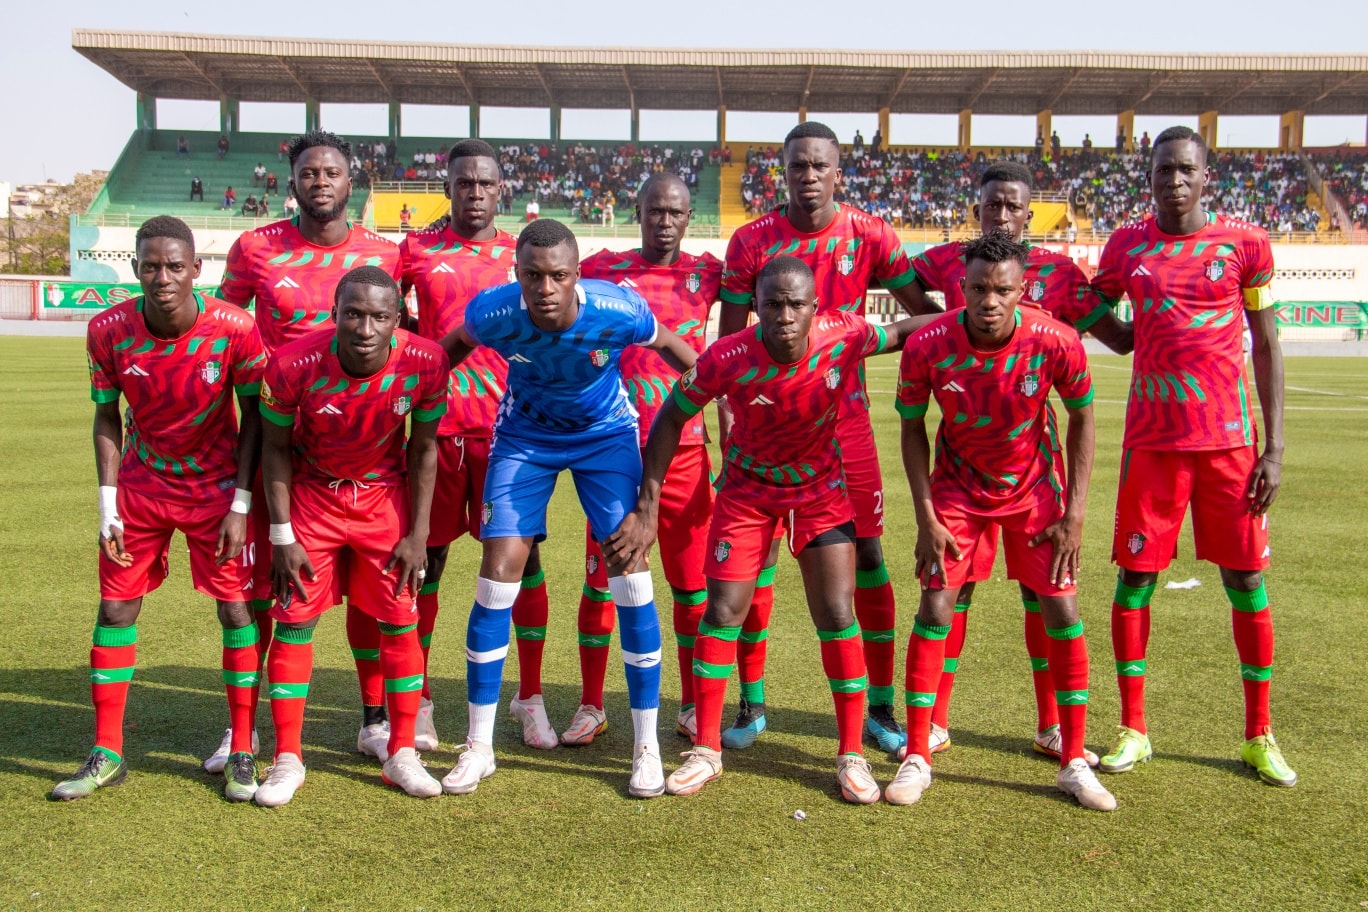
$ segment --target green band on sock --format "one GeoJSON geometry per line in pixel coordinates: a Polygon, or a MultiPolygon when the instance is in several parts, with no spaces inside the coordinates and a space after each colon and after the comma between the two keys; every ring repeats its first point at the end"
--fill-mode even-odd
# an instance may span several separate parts
{"type": "Polygon", "coordinates": [[[756,587],[759,588],[772,586],[774,582],[777,568],[777,565],[762,568],[756,578],[756,587]]]}
{"type": "Polygon", "coordinates": [[[675,635],[677,646],[680,648],[693,649],[697,640],[695,636],[676,633],[675,635]]]}
{"type": "Polygon", "coordinates": [[[255,598],[250,601],[251,610],[256,613],[262,613],[270,610],[274,603],[272,599],[259,599],[255,598]]]}
{"type": "Polygon", "coordinates": [[[863,641],[873,643],[891,643],[895,641],[895,632],[892,630],[881,631],[871,630],[861,630],[861,636],[863,641]]]}
{"type": "Polygon", "coordinates": [[[700,621],[698,636],[710,636],[717,639],[730,642],[734,642],[741,636],[741,626],[729,627],[715,627],[709,624],[705,621],[700,621]]]}
{"type": "Polygon", "coordinates": [[[1055,696],[1056,704],[1061,706],[1068,705],[1086,705],[1088,701],[1088,689],[1081,690],[1055,690],[1055,696]]]}
{"type": "Polygon", "coordinates": [[[964,602],[962,603],[956,603],[954,607],[955,613],[965,613],[970,609],[972,602],[964,602]]]}
{"type": "Polygon", "coordinates": [[[351,651],[355,661],[378,661],[380,656],[380,650],[377,648],[352,648],[351,651]]]}
{"type": "Polygon", "coordinates": [[[420,648],[429,649],[433,636],[432,632],[419,637],[420,648]]]}
{"type": "Polygon", "coordinates": [[[97,746],[93,748],[92,753],[98,752],[108,757],[115,762],[121,762],[122,756],[104,747],[97,746]]]}
{"type": "Polygon", "coordinates": [[[1265,682],[1270,680],[1272,675],[1272,666],[1259,666],[1241,663],[1240,668],[1241,676],[1243,680],[1265,682]]]}
{"type": "Polygon", "coordinates": [[[606,602],[611,601],[611,596],[609,592],[605,590],[600,590],[585,583],[582,590],[583,597],[596,602],[606,602]]]}
{"type": "Polygon", "coordinates": [[[131,682],[135,672],[135,665],[121,668],[90,668],[90,679],[92,684],[101,685],[131,682]]]}
{"type": "Polygon", "coordinates": [[[905,698],[908,707],[923,708],[931,708],[935,705],[936,695],[934,692],[926,693],[922,693],[910,691],[905,691],[905,698]]]}
{"type": "Polygon", "coordinates": [[[1243,592],[1224,587],[1227,595],[1232,605],[1236,610],[1253,613],[1268,609],[1268,597],[1264,586],[1261,582],[1259,587],[1249,592],[1243,592]]]}
{"type": "Polygon", "coordinates": [[[125,627],[109,627],[96,624],[93,633],[92,642],[93,646],[110,647],[120,647],[134,645],[137,639],[137,633],[136,624],[125,627]]]}
{"type": "Polygon", "coordinates": [[[1116,675],[1126,677],[1143,677],[1146,673],[1146,659],[1131,659],[1133,660],[1115,661],[1116,675]]]}
{"type": "Polygon", "coordinates": [[[740,684],[740,697],[751,704],[763,704],[765,700],[764,678],[760,678],[755,681],[749,682],[742,681],[740,684]]]}
{"type": "Polygon", "coordinates": [[[706,590],[694,590],[682,589],[671,586],[672,597],[675,602],[692,607],[705,604],[707,599],[707,595],[706,590]]]}
{"type": "Polygon", "coordinates": [[[277,621],[274,635],[275,639],[282,642],[296,644],[307,644],[312,642],[314,635],[315,627],[301,627],[287,626],[277,621]]]}
{"type": "Polygon", "coordinates": [[[1030,657],[1029,659],[1031,668],[1033,672],[1042,672],[1047,671],[1049,667],[1047,658],[1039,657],[1030,657]]]}
{"type": "Polygon", "coordinates": [[[914,619],[913,634],[924,639],[933,640],[942,640],[946,639],[951,629],[951,625],[939,626],[923,624],[919,619],[914,619]]]}
{"type": "Polygon", "coordinates": [[[857,621],[842,630],[836,631],[826,631],[818,629],[816,632],[818,637],[821,642],[829,642],[843,640],[852,638],[856,636],[861,632],[857,621]]]}
{"type": "Polygon", "coordinates": [[[1023,607],[1026,612],[1030,613],[1039,614],[1041,610],[1038,600],[1029,600],[1023,599],[1023,607]]]}
{"type": "Polygon", "coordinates": [[[867,676],[861,676],[857,678],[847,679],[838,679],[828,678],[832,693],[844,693],[848,694],[861,693],[867,690],[868,686],[868,680],[867,676]]]}
{"type": "Polygon", "coordinates": [[[767,640],[769,633],[768,626],[758,631],[748,631],[742,630],[740,637],[741,642],[752,644],[758,643],[767,640]]]}
{"type": "Polygon", "coordinates": [[[952,658],[946,657],[943,662],[943,673],[953,674],[957,673],[959,662],[959,658],[952,658]]]}
{"type": "Polygon", "coordinates": [[[545,640],[546,632],[547,628],[546,625],[536,626],[528,626],[514,625],[515,637],[520,640],[545,640]]]}
{"type": "Polygon", "coordinates": [[[856,588],[877,588],[889,582],[889,575],[885,564],[881,562],[879,566],[872,570],[856,570],[856,588]]]}
{"type": "Polygon", "coordinates": [[[542,585],[545,579],[545,574],[543,569],[538,569],[535,573],[522,576],[520,586],[524,589],[532,589],[542,585]]]}
{"type": "Polygon", "coordinates": [[[1118,579],[1114,597],[1114,603],[1121,608],[1134,609],[1148,607],[1150,603],[1156,584],[1151,584],[1145,587],[1138,588],[1130,587],[1118,579]]]}
{"type": "Polygon", "coordinates": [[[222,644],[224,648],[236,649],[249,647],[255,645],[259,642],[259,631],[254,623],[238,628],[222,628],[222,644]]]}
{"type": "Polygon", "coordinates": [[[419,674],[392,679],[387,678],[384,682],[386,693],[409,693],[422,690],[424,674],[419,674]]]}
{"type": "Polygon", "coordinates": [[[870,705],[880,705],[892,707],[895,691],[892,685],[885,686],[869,686],[867,698],[870,705]]]}
{"type": "Polygon", "coordinates": [[[695,676],[711,679],[725,679],[729,677],[735,666],[734,664],[718,665],[702,661],[695,658],[692,664],[692,671],[695,676]]]}
{"type": "Polygon", "coordinates": [[[1081,620],[1069,626],[1061,628],[1046,628],[1045,632],[1051,639],[1060,640],[1069,640],[1077,638],[1083,635],[1084,631],[1084,626],[1081,620]]]}
{"type": "Polygon", "coordinates": [[[393,636],[400,636],[416,630],[418,624],[398,625],[389,624],[381,622],[378,625],[382,635],[393,636]]]}
{"type": "Polygon", "coordinates": [[[238,671],[222,670],[223,683],[230,687],[255,687],[260,683],[261,675],[259,671],[238,671]]]}
{"type": "Polygon", "coordinates": [[[309,691],[309,683],[287,683],[271,681],[267,695],[271,699],[306,699],[309,691]]]}
{"type": "Polygon", "coordinates": [[[599,648],[607,648],[611,641],[611,633],[607,634],[589,634],[581,632],[578,635],[578,644],[580,647],[599,648]]]}
{"type": "Polygon", "coordinates": [[[436,580],[425,584],[419,589],[417,594],[421,596],[435,594],[439,591],[440,584],[440,580],[436,580]]]}

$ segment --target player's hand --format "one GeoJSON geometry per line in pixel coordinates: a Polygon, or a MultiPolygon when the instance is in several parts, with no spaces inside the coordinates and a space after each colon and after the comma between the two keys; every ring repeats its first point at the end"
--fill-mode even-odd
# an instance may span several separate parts
{"type": "Polygon", "coordinates": [[[1280,487],[1281,471],[1280,459],[1271,458],[1268,454],[1263,454],[1251,473],[1246,495],[1250,502],[1249,512],[1256,516],[1265,514],[1276,499],[1280,487]]]}
{"type": "Polygon", "coordinates": [[[215,554],[215,561],[217,565],[222,565],[239,556],[245,544],[246,538],[247,514],[229,511],[225,516],[221,524],[215,554]]]}
{"type": "Polygon", "coordinates": [[[395,592],[396,596],[408,585],[415,594],[422,588],[426,574],[427,558],[426,542],[407,535],[397,543],[389,560],[384,569],[385,574],[389,574],[398,568],[395,592]]]}
{"type": "Polygon", "coordinates": [[[931,588],[931,578],[940,577],[940,585],[934,588],[943,588],[945,577],[945,555],[947,550],[957,562],[962,559],[962,553],[949,529],[933,518],[928,521],[926,525],[919,527],[915,551],[916,562],[914,571],[921,583],[923,589],[931,588]]]}
{"type": "Polygon", "coordinates": [[[651,546],[656,541],[657,525],[655,516],[647,516],[640,508],[628,514],[616,530],[601,543],[601,549],[609,566],[621,568],[625,571],[645,560],[651,546]]]}
{"type": "Polygon", "coordinates": [[[316,580],[316,571],[311,563],[303,546],[297,541],[287,545],[275,545],[272,550],[272,592],[284,608],[288,608],[290,602],[296,594],[301,598],[307,598],[304,582],[305,574],[310,581],[316,580]]]}
{"type": "Polygon", "coordinates": [[[106,558],[122,567],[130,567],[133,562],[133,557],[125,549],[124,543],[123,528],[121,524],[111,523],[109,527],[109,533],[108,538],[102,535],[99,541],[100,549],[106,558]]]}
{"type": "Polygon", "coordinates": [[[1079,572],[1082,536],[1082,519],[1066,513],[1061,519],[1047,527],[1029,541],[1029,546],[1034,548],[1049,541],[1052,548],[1050,579],[1057,588],[1076,584],[1079,572]]]}

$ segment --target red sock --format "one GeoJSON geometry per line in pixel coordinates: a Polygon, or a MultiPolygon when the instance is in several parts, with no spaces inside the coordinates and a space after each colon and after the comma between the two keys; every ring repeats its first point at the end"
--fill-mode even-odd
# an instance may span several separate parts
{"type": "Polygon", "coordinates": [[[859,631],[858,624],[853,624],[844,630],[832,632],[818,630],[823,668],[832,690],[838,730],[838,755],[863,753],[861,743],[865,698],[868,686],[865,663],[868,642],[861,643],[857,638],[859,631]]]}
{"type": "MultiPolygon", "coordinates": [[[[258,633],[258,639],[256,645],[259,671],[264,672],[266,668],[267,658],[273,634],[273,620],[268,613],[274,602],[269,599],[253,599],[251,604],[258,633]]],[[[260,694],[260,680],[252,695],[252,719],[256,720],[260,694]]]]}
{"type": "Polygon", "coordinates": [[[767,656],[767,644],[774,601],[773,583],[774,567],[763,568],[759,575],[749,611],[742,625],[737,654],[738,674],[741,687],[741,697],[751,703],[764,703],[764,679],[767,656]]]}
{"type": "Polygon", "coordinates": [[[882,562],[874,571],[857,571],[857,585],[854,595],[854,612],[862,632],[864,654],[868,673],[869,686],[874,694],[887,693],[891,705],[895,668],[895,646],[896,604],[894,591],[885,566],[882,562]]]}
{"type": "Polygon", "coordinates": [[[417,631],[424,664],[424,676],[421,700],[431,700],[429,684],[428,666],[431,642],[439,610],[439,581],[427,584],[419,590],[416,601],[418,613],[417,631]]]}
{"type": "Polygon", "coordinates": [[[268,658],[268,675],[271,683],[270,694],[271,712],[276,739],[276,756],[287,752],[302,757],[302,727],[313,663],[313,628],[278,627],[268,658]]]}
{"type": "Polygon", "coordinates": [[[94,745],[120,757],[123,751],[123,724],[128,692],[136,664],[136,625],[118,628],[97,625],[94,630],[90,655],[91,698],[95,714],[96,731],[94,745]]]}
{"type": "Polygon", "coordinates": [[[905,683],[907,710],[908,755],[918,754],[930,763],[931,755],[929,747],[930,724],[938,685],[942,676],[946,641],[952,625],[938,626],[924,624],[918,619],[914,621],[906,660],[905,683]]]}
{"type": "Polygon", "coordinates": [[[737,654],[737,639],[740,633],[740,627],[716,628],[700,620],[699,632],[695,642],[693,668],[694,678],[695,718],[697,730],[695,745],[721,751],[721,722],[728,679],[735,665],[737,654]]]}
{"type": "Polygon", "coordinates": [[[970,601],[956,603],[949,635],[946,639],[943,667],[931,718],[932,723],[943,728],[948,728],[948,716],[951,697],[967,631],[967,618],[970,601]]]}
{"type": "Polygon", "coordinates": [[[1053,683],[1062,742],[1060,763],[1061,767],[1084,754],[1088,692],[1089,660],[1082,622],[1078,622],[1071,627],[1047,630],[1049,673],[1053,683]]]}
{"type": "Polygon", "coordinates": [[[238,628],[224,628],[222,632],[222,672],[229,710],[230,725],[232,732],[230,751],[252,753],[251,736],[255,721],[256,696],[259,690],[260,672],[257,650],[259,631],[254,623],[238,628]]]}
{"type": "Polygon", "coordinates": [[[549,610],[549,606],[543,571],[539,570],[534,574],[523,577],[520,590],[512,607],[511,617],[514,629],[519,666],[519,685],[518,698],[524,700],[542,693],[542,661],[549,610]]]}
{"type": "Polygon", "coordinates": [[[1227,589],[1232,605],[1232,625],[1240,666],[1245,698],[1245,740],[1265,733],[1271,726],[1269,693],[1274,655],[1274,629],[1265,589],[1262,584],[1253,592],[1240,592],[1227,589]]]}
{"type": "Polygon", "coordinates": [[[354,659],[362,701],[365,706],[384,706],[384,680],[379,661],[380,633],[377,620],[358,608],[348,599],[346,606],[346,635],[354,659]]]}
{"type": "Polygon", "coordinates": [[[676,637],[679,672],[681,684],[681,708],[694,704],[693,677],[692,667],[698,626],[706,606],[706,592],[702,590],[694,591],[674,590],[673,611],[673,626],[676,637]]]}
{"type": "Polygon", "coordinates": [[[1121,725],[1146,734],[1144,689],[1146,669],[1146,653],[1150,630],[1150,599],[1155,588],[1153,584],[1140,588],[1128,587],[1118,579],[1112,610],[1111,632],[1121,704],[1121,725]]]}
{"type": "Polygon", "coordinates": [[[1037,733],[1059,723],[1059,716],[1055,699],[1055,684],[1050,673],[1049,641],[1037,600],[1024,601],[1024,636],[1031,668],[1037,712],[1037,733]]]}
{"type": "Polygon", "coordinates": [[[391,756],[400,749],[414,747],[416,719],[421,699],[423,673],[423,654],[415,625],[401,627],[386,624],[381,626],[380,655],[390,729],[388,751],[391,756]]]}
{"type": "Polygon", "coordinates": [[[578,631],[580,666],[582,679],[582,690],[580,703],[602,709],[604,687],[610,642],[616,614],[615,605],[606,591],[602,592],[586,584],[580,603],[578,617],[578,631]]]}

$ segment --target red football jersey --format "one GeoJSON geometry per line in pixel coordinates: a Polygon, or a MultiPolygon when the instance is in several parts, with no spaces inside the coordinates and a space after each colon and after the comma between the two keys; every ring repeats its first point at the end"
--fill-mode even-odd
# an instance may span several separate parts
{"type": "Polygon", "coordinates": [[[1124,294],[1130,298],[1134,315],[1135,348],[1123,446],[1133,449],[1194,451],[1227,449],[1254,444],[1257,434],[1246,378],[1242,340],[1246,306],[1272,306],[1267,291],[1274,269],[1268,235],[1262,228],[1221,215],[1209,215],[1207,224],[1192,236],[1172,236],[1160,231],[1153,217],[1119,228],[1106,243],[1093,284],[1102,298],[1112,304],[1124,294]]]}
{"type": "Polygon", "coordinates": [[[831,476],[841,478],[839,451],[835,441],[835,421],[845,378],[857,372],[865,357],[881,352],[888,345],[885,330],[854,314],[832,311],[813,317],[807,351],[799,361],[788,365],[774,361],[765,347],[757,325],[716,341],[700,357],[694,368],[681,377],[673,393],[676,404],[690,416],[697,413],[716,397],[727,394],[734,416],[734,425],[723,456],[727,472],[737,472],[769,484],[787,486],[804,484],[831,476]]]}
{"type": "MultiPolygon", "coordinates": [[[[660,323],[683,338],[699,354],[704,350],[706,329],[711,305],[718,297],[723,263],[711,254],[696,256],[682,252],[674,264],[667,266],[652,265],[641,259],[640,251],[614,252],[604,250],[586,259],[581,265],[582,278],[606,280],[634,290],[644,298],[660,323]]],[[[677,373],[655,350],[633,345],[623,352],[621,363],[625,386],[638,412],[641,444],[645,445],[651,425],[678,377],[677,373]]],[[[706,441],[703,417],[700,413],[691,419],[681,434],[680,445],[702,445],[706,441]]]]}
{"type": "MultiPolygon", "coordinates": [[[[516,281],[514,261],[516,238],[501,230],[489,241],[472,241],[456,234],[450,227],[409,233],[400,245],[403,290],[417,289],[419,334],[436,342],[464,322],[466,305],[482,290],[516,281]]],[[[440,421],[438,433],[445,436],[489,438],[507,382],[507,364],[494,350],[481,346],[452,371],[452,382],[447,412],[440,421]]]]}
{"type": "Polygon", "coordinates": [[[963,308],[940,317],[909,338],[901,358],[897,408],[905,419],[924,416],[933,395],[943,415],[937,435],[933,478],[937,492],[945,490],[944,480],[952,481],[956,492],[962,492],[974,509],[988,515],[1019,512],[1046,498],[1059,498],[1063,475],[1054,414],[1047,398],[1051,388],[1056,388],[1066,405],[1079,408],[1092,402],[1093,394],[1085,351],[1077,333],[1037,308],[1018,308],[1015,334],[1004,348],[990,352],[977,351],[969,340],[963,308]]]}
{"type": "Polygon", "coordinates": [[[415,421],[437,421],[445,413],[450,364],[444,351],[436,343],[396,328],[386,365],[371,377],[355,378],[346,373],[338,360],[335,332],[330,329],[315,332],[273,354],[261,392],[262,417],[282,427],[293,427],[294,473],[322,480],[344,479],[369,484],[402,484],[405,471],[405,425],[410,412],[415,421]]]}
{"type": "Polygon", "coordinates": [[[294,218],[243,233],[230,249],[218,297],[244,307],[255,298],[255,310],[262,341],[268,353],[329,323],[336,284],[352,268],[369,265],[381,267],[399,279],[398,247],[390,241],[359,226],[350,226],[347,240],[331,248],[312,245],[300,233],[294,218]]]}
{"type": "MultiPolygon", "coordinates": [[[[1041,308],[1059,320],[1072,326],[1081,333],[1085,331],[1111,308],[1102,302],[1088,283],[1087,277],[1071,258],[1033,245],[1024,274],[1026,288],[1021,304],[1041,308]]],[[[940,291],[945,296],[945,310],[950,311],[965,308],[966,300],[959,282],[966,272],[961,242],[953,242],[928,248],[911,261],[918,280],[927,291],[940,291]]]]}
{"type": "Polygon", "coordinates": [[[238,467],[236,450],[238,427],[232,394],[259,395],[266,359],[255,324],[245,311],[219,300],[195,295],[200,313],[192,329],[176,340],[155,338],[145,326],[142,296],[116,305],[89,321],[87,347],[93,402],[117,402],[121,394],[127,402],[123,456],[119,472],[119,486],[146,495],[195,502],[213,501],[234,486],[238,467]]]}

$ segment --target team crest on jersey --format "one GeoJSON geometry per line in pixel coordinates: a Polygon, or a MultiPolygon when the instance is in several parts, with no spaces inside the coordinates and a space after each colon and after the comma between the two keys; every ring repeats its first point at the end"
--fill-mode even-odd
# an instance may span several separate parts
{"type": "Polygon", "coordinates": [[[1023,378],[1020,384],[1020,389],[1023,395],[1029,397],[1034,396],[1039,389],[1039,376],[1034,373],[1028,373],[1023,378]]]}
{"type": "Polygon", "coordinates": [[[717,563],[725,562],[729,557],[732,546],[730,542],[723,540],[719,540],[716,544],[714,550],[714,558],[717,563]]]}
{"type": "Polygon", "coordinates": [[[690,273],[686,280],[686,288],[691,293],[697,293],[701,287],[701,279],[698,273],[690,273]]]}
{"type": "Polygon", "coordinates": [[[493,506],[491,501],[484,501],[482,505],[481,518],[481,524],[486,527],[492,522],[493,516],[493,506]]]}
{"type": "Polygon", "coordinates": [[[1205,272],[1206,277],[1213,282],[1219,281],[1224,275],[1226,264],[1225,260],[1221,259],[1214,259],[1208,266],[1205,272]]]}
{"type": "Polygon", "coordinates": [[[596,573],[599,565],[599,557],[596,555],[589,555],[586,560],[586,572],[588,575],[592,575],[596,573]]]}
{"type": "Polygon", "coordinates": [[[1046,287],[1044,280],[1037,280],[1031,283],[1027,290],[1028,299],[1034,302],[1038,302],[1043,299],[1046,287]]]}
{"type": "Polygon", "coordinates": [[[412,408],[412,396],[404,395],[393,400],[392,407],[395,414],[402,417],[408,414],[412,408]]]}
{"type": "Polygon", "coordinates": [[[834,366],[824,373],[824,378],[825,384],[828,389],[835,390],[840,384],[841,378],[841,374],[839,366],[834,366]]]}
{"type": "Polygon", "coordinates": [[[199,366],[199,376],[206,383],[212,385],[217,383],[222,376],[222,366],[220,362],[216,360],[201,362],[199,366]]]}
{"type": "Polygon", "coordinates": [[[850,275],[854,268],[854,258],[849,254],[843,254],[838,261],[838,270],[844,276],[850,275]]]}
{"type": "Polygon", "coordinates": [[[507,282],[511,284],[517,281],[516,270],[516,266],[509,266],[507,273],[507,282]]]}
{"type": "Polygon", "coordinates": [[[601,368],[607,365],[610,359],[610,354],[608,348],[592,350],[589,354],[591,362],[595,367],[601,368]]]}
{"type": "Polygon", "coordinates": [[[1133,532],[1128,535],[1126,542],[1127,550],[1134,555],[1138,555],[1144,549],[1146,542],[1146,538],[1142,533],[1133,532]]]}

